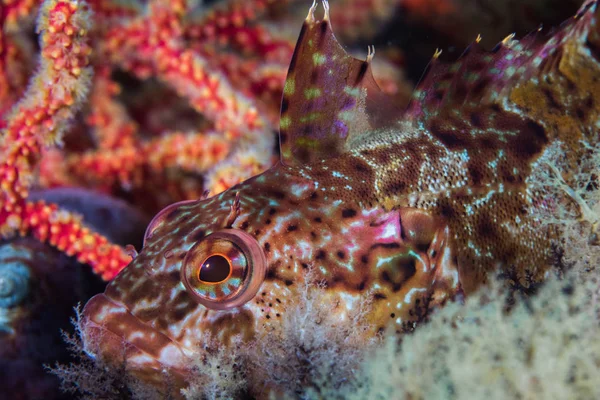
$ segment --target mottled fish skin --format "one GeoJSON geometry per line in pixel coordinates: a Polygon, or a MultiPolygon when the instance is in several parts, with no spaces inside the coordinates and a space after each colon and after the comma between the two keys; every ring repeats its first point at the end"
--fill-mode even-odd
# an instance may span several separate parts
{"type": "Polygon", "coordinates": [[[409,329],[432,309],[461,292],[468,294],[486,281],[490,272],[498,269],[522,288],[543,280],[551,263],[550,240],[553,232],[544,231],[534,215],[541,203],[527,181],[547,145],[559,140],[571,147],[573,163],[583,150],[579,139],[597,142],[600,83],[600,32],[598,3],[592,0],[550,37],[531,35],[519,42],[507,38],[491,52],[483,52],[475,42],[456,63],[445,65],[435,56],[407,111],[395,114],[375,85],[368,62],[350,58],[335,40],[327,17],[317,22],[312,7],[303,28],[290,67],[282,103],[281,144],[282,161],[266,172],[214,197],[175,204],[162,211],[149,226],[143,251],[107,286],[106,292],[91,299],[84,310],[87,343],[99,343],[98,355],[109,362],[120,363],[124,356],[131,372],[145,381],[164,388],[163,368],[168,368],[176,386],[185,386],[186,362],[209,336],[226,346],[234,334],[248,341],[260,333],[279,329],[281,317],[298,298],[296,288],[310,270],[327,285],[322,289],[338,307],[333,310],[342,320],[363,295],[373,296],[372,310],[367,316],[372,335],[392,323],[399,332],[409,329]],[[221,278],[202,279],[209,257],[230,260],[221,278]]]}

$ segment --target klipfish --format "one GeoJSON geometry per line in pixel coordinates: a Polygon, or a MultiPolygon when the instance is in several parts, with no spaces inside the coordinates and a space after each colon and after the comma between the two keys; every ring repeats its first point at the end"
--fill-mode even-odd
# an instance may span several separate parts
{"type": "Polygon", "coordinates": [[[94,355],[116,365],[124,361],[132,375],[159,388],[164,384],[164,371],[169,371],[172,385],[184,385],[187,359],[208,336],[227,347],[234,336],[250,341],[261,332],[275,332],[290,305],[298,301],[296,286],[311,272],[327,296],[342,306],[331,309],[342,319],[366,292],[373,298],[368,318],[370,337],[391,325],[399,332],[406,331],[437,307],[458,295],[469,295],[488,280],[490,273],[500,273],[515,286],[526,289],[542,281],[552,268],[553,254],[550,243],[554,233],[538,220],[538,208],[548,205],[531,186],[530,177],[538,159],[551,144],[560,141],[570,150],[566,156],[574,166],[583,142],[596,143],[600,108],[600,8],[597,1],[588,1],[577,14],[550,35],[535,32],[518,41],[509,36],[488,52],[475,41],[455,63],[444,63],[436,52],[407,109],[398,111],[377,86],[371,71],[372,50],[364,61],[349,56],[334,38],[329,20],[329,5],[323,0],[324,18],[316,20],[314,3],[302,27],[284,87],[280,124],[280,161],[265,172],[212,197],[176,203],[161,211],[148,226],[142,250],[104,291],[89,301],[83,310],[85,338],[98,346],[94,355]]]}

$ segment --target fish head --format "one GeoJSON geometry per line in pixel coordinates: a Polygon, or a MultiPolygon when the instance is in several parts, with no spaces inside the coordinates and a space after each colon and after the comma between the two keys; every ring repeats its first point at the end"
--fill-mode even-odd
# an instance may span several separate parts
{"type": "Polygon", "coordinates": [[[259,340],[268,341],[285,334],[283,321],[295,306],[303,301],[303,286],[309,280],[324,302],[330,305],[330,317],[343,323],[368,298],[371,302],[366,324],[371,328],[364,332],[365,339],[372,337],[392,321],[402,330],[424,316],[428,303],[441,303],[457,288],[456,272],[442,267],[451,264],[447,231],[433,219],[409,209],[386,211],[378,206],[358,208],[353,201],[332,198],[320,190],[318,180],[299,176],[295,168],[278,164],[264,173],[211,198],[177,203],[161,211],[149,225],[142,250],[108,286],[105,292],[92,298],[84,308],[84,332],[88,345],[97,344],[92,352],[115,365],[125,364],[137,377],[161,387],[166,369],[183,387],[189,360],[211,341],[221,348],[231,347],[234,337],[245,343],[259,340]]]}

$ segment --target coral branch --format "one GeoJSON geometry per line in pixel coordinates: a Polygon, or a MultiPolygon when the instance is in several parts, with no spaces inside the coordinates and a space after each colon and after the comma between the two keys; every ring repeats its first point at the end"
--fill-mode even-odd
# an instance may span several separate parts
{"type": "Polygon", "coordinates": [[[82,1],[49,0],[42,7],[38,24],[41,47],[41,60],[38,73],[34,76],[24,97],[14,108],[2,134],[0,169],[0,233],[4,238],[17,233],[24,235],[30,234],[42,241],[47,242],[70,256],[75,256],[81,262],[90,264],[94,270],[105,279],[110,279],[131,260],[120,247],[110,244],[106,238],[91,231],[82,225],[80,217],[68,212],[59,210],[58,206],[41,202],[27,202],[28,192],[34,178],[34,170],[40,159],[43,145],[59,143],[64,130],[86,96],[93,70],[89,66],[90,48],[88,34],[91,27],[89,7],[82,1]]]}
{"type": "Polygon", "coordinates": [[[131,257],[119,246],[112,244],[103,236],[93,232],[82,224],[81,216],[59,209],[57,205],[40,202],[27,202],[20,215],[12,215],[11,219],[15,220],[19,218],[19,230],[21,235],[30,234],[40,241],[48,243],[70,256],[75,256],[79,262],[90,265],[95,273],[99,274],[105,280],[110,280],[131,261],[131,257]]]}
{"type": "Polygon", "coordinates": [[[60,141],[62,132],[85,96],[88,89],[92,71],[88,66],[91,51],[86,34],[89,30],[89,12],[83,3],[60,0],[46,2],[41,12],[38,29],[41,33],[42,57],[39,72],[35,75],[25,96],[15,107],[5,129],[2,133],[0,175],[2,190],[0,201],[2,212],[0,216],[0,229],[4,234],[6,214],[15,211],[21,201],[27,197],[29,187],[33,179],[33,169],[40,157],[41,146],[45,143],[55,143],[60,141]]]}
{"type": "Polygon", "coordinates": [[[229,143],[221,135],[209,134],[200,134],[173,133],[145,142],[135,147],[121,147],[114,150],[98,151],[72,155],[66,161],[67,168],[72,176],[76,176],[83,182],[93,182],[111,185],[117,181],[126,186],[139,186],[143,170],[147,168],[156,171],[177,167],[185,171],[202,173],[223,159],[228,154],[230,147],[229,143]]]}
{"type": "Polygon", "coordinates": [[[106,42],[108,53],[112,55],[113,61],[142,78],[154,73],[171,86],[181,95],[188,98],[191,104],[196,110],[214,121],[216,130],[225,130],[238,136],[247,131],[259,130],[267,124],[249,100],[233,90],[226,77],[216,71],[212,71],[202,56],[184,47],[182,41],[181,8],[185,9],[185,3],[175,7],[156,1],[150,4],[150,13],[148,17],[144,16],[128,25],[115,27],[108,32],[106,42]]]}
{"type": "Polygon", "coordinates": [[[212,8],[209,12],[202,14],[202,18],[193,18],[185,24],[185,37],[193,41],[201,41],[212,40],[216,41],[221,45],[230,45],[247,54],[257,55],[270,61],[289,62],[294,46],[292,42],[275,38],[268,30],[261,26],[254,26],[250,25],[257,17],[275,4],[280,5],[286,1],[276,2],[272,0],[265,0],[243,1],[236,0],[227,2],[224,6],[212,8]]]}
{"type": "Polygon", "coordinates": [[[17,1],[9,0],[4,0],[0,9],[0,130],[6,126],[6,122],[2,117],[15,103],[25,88],[30,68],[31,55],[29,53],[30,47],[21,33],[23,26],[30,26],[30,13],[40,4],[34,0],[17,1]]]}
{"type": "Polygon", "coordinates": [[[99,149],[116,149],[123,146],[129,147],[134,144],[136,134],[138,129],[136,125],[128,116],[124,106],[115,99],[116,96],[121,90],[120,86],[110,78],[110,69],[106,66],[101,66],[96,68],[92,92],[90,98],[90,113],[86,120],[87,124],[94,128],[95,138],[99,149]]]}

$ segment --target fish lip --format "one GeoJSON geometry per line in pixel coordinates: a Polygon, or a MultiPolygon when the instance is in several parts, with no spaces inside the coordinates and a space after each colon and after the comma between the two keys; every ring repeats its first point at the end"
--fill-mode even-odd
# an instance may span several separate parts
{"type": "Polygon", "coordinates": [[[154,370],[162,370],[168,367],[173,373],[184,374],[187,357],[179,344],[150,325],[142,321],[137,317],[123,304],[111,298],[103,292],[92,297],[86,304],[82,312],[82,334],[85,351],[112,364],[121,365],[125,364],[128,369],[150,368],[154,370]]]}

